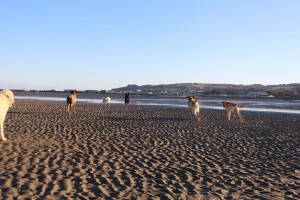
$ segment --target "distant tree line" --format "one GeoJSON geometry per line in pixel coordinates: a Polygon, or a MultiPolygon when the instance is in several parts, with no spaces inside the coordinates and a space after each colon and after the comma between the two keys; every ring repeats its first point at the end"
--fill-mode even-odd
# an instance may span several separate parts
{"type": "Polygon", "coordinates": [[[140,86],[132,84],[125,87],[118,88],[112,89],[112,91],[119,92],[132,92],[141,91],[145,93],[161,94],[167,92],[172,92],[183,95],[193,93],[198,93],[198,95],[201,91],[204,95],[246,95],[250,92],[265,92],[275,97],[282,98],[300,98],[300,83],[289,84],[271,85],[262,85],[258,84],[248,85],[221,84],[214,84],[192,83],[179,83],[175,84],[153,85],[144,85],[140,86]]]}

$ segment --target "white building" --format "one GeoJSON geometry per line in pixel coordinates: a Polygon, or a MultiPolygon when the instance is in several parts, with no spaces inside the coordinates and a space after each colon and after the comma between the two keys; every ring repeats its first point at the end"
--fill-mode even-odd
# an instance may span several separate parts
{"type": "Polygon", "coordinates": [[[266,92],[250,92],[246,95],[248,96],[255,97],[267,97],[270,95],[266,92]]]}

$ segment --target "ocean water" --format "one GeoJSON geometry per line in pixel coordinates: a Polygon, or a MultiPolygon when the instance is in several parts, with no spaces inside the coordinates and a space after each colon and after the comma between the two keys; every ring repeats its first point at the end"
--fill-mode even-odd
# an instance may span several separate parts
{"type": "MultiPolygon", "coordinates": [[[[263,100],[255,99],[251,100],[235,99],[227,99],[230,101],[242,105],[247,105],[247,107],[242,110],[265,112],[270,112],[291,113],[300,114],[300,101],[271,100],[263,100]]],[[[187,99],[178,97],[179,98],[155,98],[144,97],[140,98],[130,98],[130,105],[153,105],[157,106],[178,107],[187,107],[187,99]]],[[[216,109],[223,109],[221,102],[224,100],[216,99],[199,99],[201,108],[216,109]]],[[[15,99],[22,99],[46,101],[52,101],[65,102],[67,98],[57,97],[53,97],[31,96],[15,96],[15,99]]],[[[79,102],[91,103],[98,104],[102,104],[102,98],[77,98],[78,103],[79,102]]],[[[124,104],[124,98],[112,98],[112,104],[124,104]]]]}

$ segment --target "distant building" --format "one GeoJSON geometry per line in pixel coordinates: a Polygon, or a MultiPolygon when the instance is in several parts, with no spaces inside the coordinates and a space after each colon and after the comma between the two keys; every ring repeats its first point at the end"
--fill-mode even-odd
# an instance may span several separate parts
{"type": "Polygon", "coordinates": [[[202,96],[206,93],[203,91],[197,91],[195,92],[194,93],[194,94],[200,96],[202,96]]]}
{"type": "Polygon", "coordinates": [[[266,92],[250,92],[246,95],[248,96],[253,97],[267,97],[270,95],[266,92]]]}
{"type": "Polygon", "coordinates": [[[96,90],[85,90],[86,93],[98,93],[100,91],[96,90]]]}
{"type": "Polygon", "coordinates": [[[76,89],[66,89],[62,91],[66,92],[70,92],[76,89]]]}

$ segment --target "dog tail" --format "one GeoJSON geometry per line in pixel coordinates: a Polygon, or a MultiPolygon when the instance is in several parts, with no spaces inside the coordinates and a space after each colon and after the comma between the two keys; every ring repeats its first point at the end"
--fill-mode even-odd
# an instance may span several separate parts
{"type": "Polygon", "coordinates": [[[247,105],[237,105],[238,109],[239,108],[249,107],[247,105]]]}

